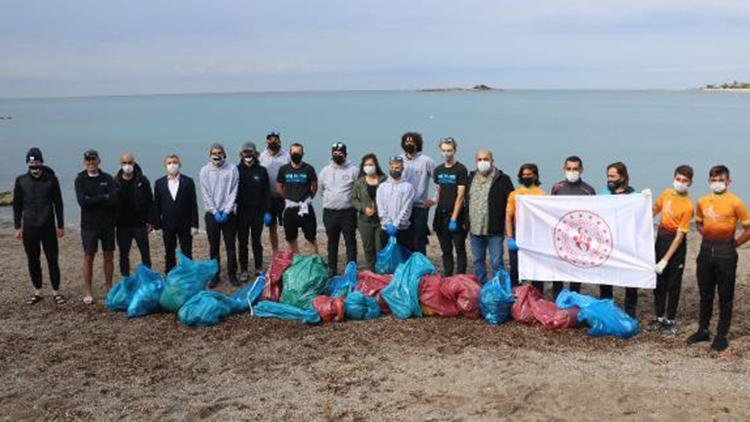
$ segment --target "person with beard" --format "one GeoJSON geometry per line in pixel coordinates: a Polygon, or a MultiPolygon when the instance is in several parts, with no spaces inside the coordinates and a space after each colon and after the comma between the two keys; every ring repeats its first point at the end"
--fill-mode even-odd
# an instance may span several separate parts
{"type": "Polygon", "coordinates": [[[25,303],[32,305],[42,300],[41,291],[42,287],[41,250],[44,252],[48,268],[53,298],[56,304],[63,305],[67,300],[60,292],[60,271],[58,259],[59,252],[58,239],[64,237],[64,223],[63,204],[59,182],[53,170],[45,165],[40,148],[30,148],[26,155],[27,172],[17,177],[14,188],[13,205],[15,238],[22,241],[27,258],[29,274],[34,288],[34,293],[25,303]]]}
{"type": "MultiPolygon", "coordinates": [[[[517,196],[522,195],[545,195],[545,191],[540,188],[539,172],[537,164],[527,163],[521,166],[518,173],[518,181],[520,186],[510,193],[506,207],[505,224],[508,243],[511,283],[513,287],[519,285],[518,262],[518,247],[515,240],[515,224],[517,212],[516,203],[517,196]]],[[[535,281],[531,283],[542,295],[544,291],[544,283],[535,281]]]]}
{"type": "Polygon", "coordinates": [[[347,148],[344,143],[336,142],[331,146],[331,163],[322,169],[319,176],[319,188],[323,201],[323,221],[328,239],[327,246],[329,272],[333,275],[337,273],[338,261],[339,239],[343,233],[346,250],[347,262],[357,262],[357,244],[356,240],[357,220],[357,215],[352,203],[352,194],[353,186],[359,175],[359,170],[357,166],[347,161],[347,148]]]}
{"type": "Polygon", "coordinates": [[[134,157],[131,153],[124,153],[120,160],[121,168],[115,178],[115,185],[118,196],[116,234],[117,246],[119,250],[119,260],[120,272],[123,277],[130,275],[130,263],[129,258],[131,246],[134,239],[139,250],[142,264],[150,268],[151,262],[149,240],[148,235],[153,230],[152,217],[153,194],[149,180],[142,172],[134,157]]]}
{"type": "Polygon", "coordinates": [[[437,205],[434,217],[433,227],[438,237],[442,252],[443,267],[445,276],[452,276],[455,269],[458,274],[465,274],[467,268],[466,235],[464,207],[464,200],[468,174],[466,167],[455,159],[457,144],[454,139],[449,137],[440,140],[439,145],[444,162],[435,168],[434,177],[437,192],[435,201],[437,205]],[[456,251],[456,260],[454,265],[453,247],[456,251]]]}
{"type": "Polygon", "coordinates": [[[251,238],[255,273],[256,278],[263,269],[263,248],[261,240],[263,225],[270,226],[273,218],[270,209],[270,202],[271,198],[268,172],[259,162],[255,143],[246,141],[240,152],[240,161],[237,166],[239,173],[239,180],[236,203],[237,207],[237,227],[238,249],[240,272],[240,282],[244,283],[249,281],[248,264],[248,239],[251,238]]]}
{"type": "Polygon", "coordinates": [[[401,139],[401,146],[404,152],[402,155],[404,167],[403,174],[403,180],[411,184],[415,188],[414,205],[411,215],[411,227],[414,237],[414,250],[425,255],[429,232],[428,223],[429,208],[435,203],[429,196],[429,189],[435,166],[433,159],[422,153],[423,141],[421,134],[414,132],[406,132],[401,139]]]}
{"type": "Polygon", "coordinates": [[[269,212],[271,213],[271,224],[269,227],[269,235],[272,251],[275,252],[279,249],[278,234],[278,225],[285,225],[283,220],[285,201],[282,195],[278,192],[276,182],[279,170],[281,167],[290,163],[290,156],[288,152],[282,148],[282,142],[279,131],[272,131],[266,135],[266,148],[260,155],[259,160],[261,165],[267,170],[269,178],[269,184],[271,195],[269,212]]]}
{"type": "Polygon", "coordinates": [[[303,144],[295,143],[290,146],[290,163],[285,165],[280,168],[276,179],[278,191],[285,201],[284,206],[283,221],[286,240],[293,253],[300,253],[297,240],[300,228],[302,230],[305,238],[313,248],[315,254],[319,254],[316,238],[317,222],[312,204],[312,200],[317,192],[318,188],[318,179],[314,168],[309,164],[303,161],[304,151],[303,144]]]}

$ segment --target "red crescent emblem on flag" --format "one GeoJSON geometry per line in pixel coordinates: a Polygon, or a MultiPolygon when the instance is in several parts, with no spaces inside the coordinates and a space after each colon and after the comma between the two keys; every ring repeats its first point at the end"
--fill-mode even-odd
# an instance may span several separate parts
{"type": "Polygon", "coordinates": [[[554,229],[553,237],[555,250],[560,259],[579,268],[593,268],[603,265],[610,257],[615,244],[612,232],[606,221],[597,214],[586,210],[575,210],[567,213],[559,219],[554,229]]]}

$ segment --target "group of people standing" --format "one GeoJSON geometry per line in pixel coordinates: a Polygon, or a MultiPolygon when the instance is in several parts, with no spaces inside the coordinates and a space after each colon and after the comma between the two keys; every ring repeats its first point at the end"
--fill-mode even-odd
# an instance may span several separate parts
{"type": "MultiPolygon", "coordinates": [[[[237,165],[228,161],[224,146],[217,143],[209,147],[209,161],[200,171],[199,180],[210,257],[218,262],[222,237],[226,252],[226,273],[230,284],[240,285],[263,269],[262,231],[267,227],[273,252],[279,249],[278,226],[282,226],[288,248],[297,254],[299,231],[317,254],[317,218],[311,201],[319,192],[322,197],[322,218],[327,238],[328,265],[331,276],[339,271],[339,241],[343,236],[347,261],[357,261],[357,232],[363,247],[366,267],[373,269],[377,253],[390,235],[410,250],[425,253],[430,232],[428,213],[434,205],[432,226],[442,250],[443,273],[448,276],[467,272],[467,237],[476,278],[483,283],[502,268],[506,237],[513,286],[518,285],[518,248],[515,241],[516,198],[520,195],[544,195],[537,164],[523,163],[518,172],[516,189],[510,176],[495,166],[492,151],[478,149],[471,171],[456,159],[458,144],[454,138],[439,139],[440,165],[423,152],[424,143],[421,134],[407,131],[401,138],[402,153],[389,157],[386,175],[375,154],[364,154],[358,166],[348,160],[348,147],[339,141],[331,145],[330,163],[319,172],[304,160],[305,146],[295,142],[284,150],[279,132],[268,133],[262,153],[250,141],[241,146],[237,165]],[[249,245],[253,253],[253,271],[249,266],[249,245]]],[[[144,265],[151,266],[148,234],[153,230],[162,230],[166,272],[175,266],[176,244],[185,255],[192,258],[192,239],[198,227],[197,189],[193,180],[180,172],[180,158],[173,154],[164,158],[165,175],[151,185],[131,153],[121,155],[119,171],[114,177],[100,170],[100,155],[92,149],[83,154],[85,169],[75,178],[75,193],[81,209],[81,236],[84,253],[84,303],[93,303],[92,268],[99,243],[103,251],[105,291],[112,287],[114,249],[118,248],[121,275],[130,275],[129,251],[134,240],[144,265]]],[[[711,340],[709,331],[714,295],[718,289],[720,310],[718,329],[711,348],[722,351],[728,347],[727,336],[731,320],[737,261],[736,248],[750,239],[750,216],[743,202],[729,191],[730,171],[724,166],[714,166],[709,173],[710,194],[699,199],[695,208],[687,192],[693,181],[693,168],[684,164],[674,170],[673,187],[662,192],[653,206],[654,215],[662,214],[655,246],[657,283],[654,293],[655,317],[646,327],[674,337],[688,235],[693,219],[703,239],[697,262],[700,297],[699,330],[687,339],[691,343],[711,340]],[[735,239],[738,223],[745,230],[735,239]]],[[[60,278],[57,239],[64,235],[63,207],[59,184],[53,170],[45,165],[40,149],[31,147],[26,157],[28,171],[16,179],[14,202],[16,237],[23,240],[35,291],[27,301],[30,305],[41,300],[41,248],[46,254],[55,303],[62,304],[67,300],[59,291],[60,278]]],[[[582,180],[583,162],[578,156],[569,156],[563,164],[564,179],[551,187],[550,195],[596,195],[598,191],[582,180]]],[[[634,193],[625,163],[615,162],[606,167],[607,187],[598,194],[623,195],[634,193]]],[[[635,317],[638,298],[638,289],[625,288],[625,312],[635,317]]],[[[613,286],[600,285],[600,298],[613,298],[613,286]]],[[[551,284],[555,298],[562,290],[565,279],[551,284]]],[[[208,286],[214,288],[220,281],[220,270],[208,286]]],[[[570,283],[570,290],[580,292],[581,283],[570,283]]],[[[543,294],[544,283],[529,280],[543,294]]]]}

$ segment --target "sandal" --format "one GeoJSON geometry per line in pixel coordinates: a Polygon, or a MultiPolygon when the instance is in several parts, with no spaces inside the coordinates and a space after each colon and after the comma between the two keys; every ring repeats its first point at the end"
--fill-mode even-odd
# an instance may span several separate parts
{"type": "Polygon", "coordinates": [[[57,294],[52,297],[57,305],[62,305],[66,303],[67,301],[67,299],[61,294],[57,294]]]}
{"type": "Polygon", "coordinates": [[[94,300],[92,296],[85,296],[83,299],[83,303],[87,305],[90,305],[94,303],[94,300]]]}
{"type": "Polygon", "coordinates": [[[42,296],[38,295],[32,295],[26,302],[27,305],[31,305],[35,304],[39,302],[43,299],[42,296]]]}

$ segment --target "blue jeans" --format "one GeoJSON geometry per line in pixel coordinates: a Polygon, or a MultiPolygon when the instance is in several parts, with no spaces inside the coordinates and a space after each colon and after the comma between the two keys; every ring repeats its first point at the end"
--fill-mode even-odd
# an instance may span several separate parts
{"type": "Polygon", "coordinates": [[[492,271],[491,276],[495,275],[503,265],[503,236],[498,235],[484,236],[479,236],[471,234],[470,239],[470,244],[474,266],[474,273],[481,283],[485,283],[488,280],[486,263],[487,259],[487,250],[489,249],[491,268],[492,271]]]}

